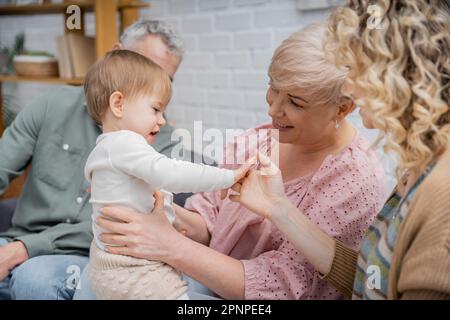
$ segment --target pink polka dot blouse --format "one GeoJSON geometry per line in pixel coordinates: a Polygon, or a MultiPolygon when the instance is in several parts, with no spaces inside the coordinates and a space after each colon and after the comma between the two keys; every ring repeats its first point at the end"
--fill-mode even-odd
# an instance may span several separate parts
{"type": "MultiPolygon", "coordinates": [[[[242,206],[227,199],[221,201],[219,192],[205,192],[193,196],[187,200],[186,209],[198,212],[204,219],[211,236],[210,247],[218,251],[241,261],[245,271],[245,299],[339,299],[343,297],[338,291],[319,276],[307,261],[278,230],[271,222],[260,217],[242,206]]],[[[289,198],[306,216],[326,233],[353,248],[358,249],[366,230],[384,202],[384,179],[383,170],[376,156],[365,139],[358,132],[352,142],[337,155],[329,155],[323,162],[319,169],[311,175],[299,178],[285,183],[285,191],[289,198]]],[[[230,152],[238,154],[245,151],[247,158],[252,155],[252,145],[245,148],[238,148],[232,144],[226,148],[225,156],[230,156],[230,152]]],[[[262,129],[269,129],[270,125],[264,125],[243,133],[248,137],[254,136],[262,129]]],[[[258,137],[251,141],[258,141],[259,149],[267,151],[269,147],[267,141],[258,137]]]]}

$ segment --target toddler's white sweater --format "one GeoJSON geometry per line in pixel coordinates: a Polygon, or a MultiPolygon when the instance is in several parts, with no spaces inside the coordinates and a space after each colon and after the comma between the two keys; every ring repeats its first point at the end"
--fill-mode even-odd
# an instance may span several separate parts
{"type": "Polygon", "coordinates": [[[169,158],[159,153],[140,135],[134,132],[125,130],[101,134],[97,139],[96,146],[89,156],[85,168],[85,176],[91,184],[91,202],[93,206],[93,231],[96,244],[103,250],[105,245],[97,238],[104,231],[96,225],[95,220],[100,214],[99,209],[105,205],[127,208],[144,213],[148,213],[152,211],[154,204],[153,194],[156,189],[160,189],[164,193],[166,214],[172,223],[174,219],[174,214],[172,206],[172,192],[176,193],[185,192],[203,192],[229,188],[234,182],[234,173],[230,170],[199,164],[169,158]]]}

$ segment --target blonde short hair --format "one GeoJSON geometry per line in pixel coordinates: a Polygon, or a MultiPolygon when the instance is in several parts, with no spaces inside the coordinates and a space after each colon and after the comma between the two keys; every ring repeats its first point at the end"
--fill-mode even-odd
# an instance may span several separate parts
{"type": "Polygon", "coordinates": [[[324,24],[312,24],[296,32],[283,41],[281,45],[277,48],[273,56],[269,69],[269,76],[274,86],[283,90],[294,90],[298,88],[304,89],[306,95],[303,96],[306,100],[318,105],[334,105],[338,106],[349,100],[341,94],[341,89],[346,77],[347,73],[345,68],[338,69],[335,64],[327,60],[324,54],[323,48],[323,44],[326,28],[324,24]]]}
{"type": "Polygon", "coordinates": [[[108,53],[91,67],[86,76],[84,86],[87,108],[90,115],[97,123],[101,123],[104,115],[109,106],[109,100],[112,93],[118,91],[122,93],[125,99],[133,98],[145,94],[156,94],[160,96],[164,105],[168,104],[172,93],[170,78],[162,68],[147,58],[135,52],[127,50],[115,50],[108,53]]]}

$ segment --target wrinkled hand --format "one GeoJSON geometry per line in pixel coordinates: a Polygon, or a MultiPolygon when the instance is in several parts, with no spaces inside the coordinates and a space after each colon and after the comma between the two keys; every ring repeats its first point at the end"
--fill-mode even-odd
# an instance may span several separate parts
{"type": "Polygon", "coordinates": [[[0,247],[0,281],[4,280],[10,273],[13,268],[27,260],[29,258],[27,250],[24,244],[20,241],[15,241],[0,247]]]}
{"type": "Polygon", "coordinates": [[[231,201],[238,202],[260,216],[271,219],[273,212],[276,212],[277,205],[285,201],[289,201],[285,195],[284,186],[280,170],[269,158],[258,152],[258,160],[260,164],[260,168],[257,170],[252,170],[248,173],[249,174],[230,188],[238,194],[231,194],[229,197],[231,201]]]}
{"type": "Polygon", "coordinates": [[[145,214],[121,208],[113,207],[104,207],[101,214],[97,219],[97,225],[109,232],[100,235],[100,239],[103,243],[110,244],[105,248],[110,253],[130,256],[150,260],[158,260],[165,261],[165,258],[171,253],[172,247],[180,237],[184,238],[169,222],[164,211],[164,200],[163,195],[159,192],[154,192],[155,201],[154,208],[151,213],[145,214]]]}

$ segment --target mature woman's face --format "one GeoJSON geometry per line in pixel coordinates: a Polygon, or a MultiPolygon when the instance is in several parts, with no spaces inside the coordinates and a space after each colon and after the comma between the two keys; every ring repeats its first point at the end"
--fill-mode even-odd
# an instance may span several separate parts
{"type": "Polygon", "coordinates": [[[272,124],[274,128],[279,130],[279,142],[284,143],[307,145],[312,145],[324,143],[328,140],[329,134],[335,130],[335,119],[337,110],[336,106],[314,105],[314,101],[308,101],[304,98],[305,92],[301,89],[289,91],[282,91],[270,85],[267,92],[266,97],[269,107],[269,115],[272,119],[272,124]]]}

